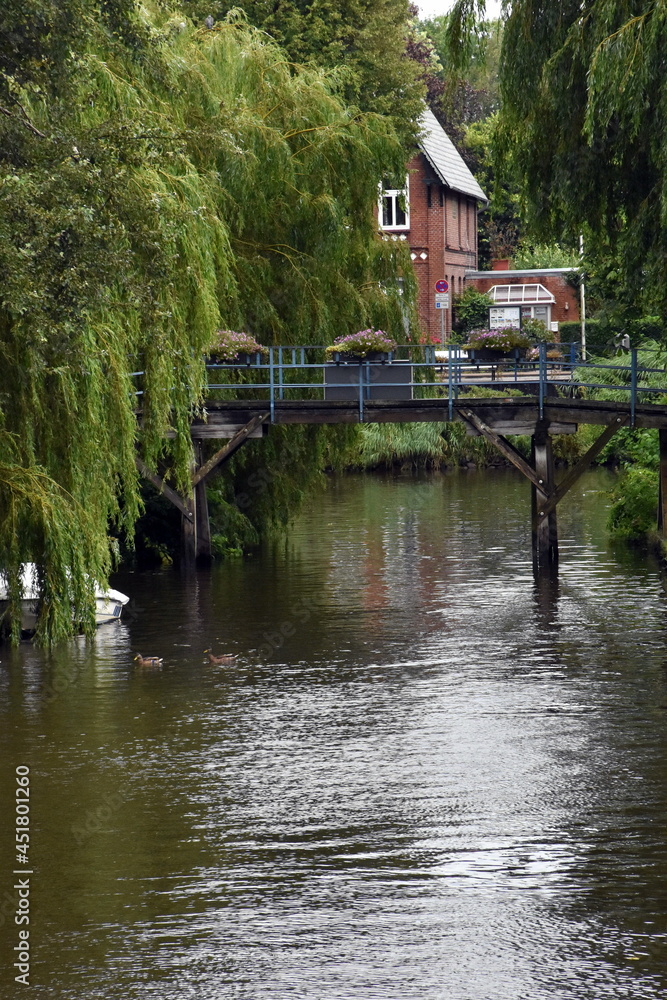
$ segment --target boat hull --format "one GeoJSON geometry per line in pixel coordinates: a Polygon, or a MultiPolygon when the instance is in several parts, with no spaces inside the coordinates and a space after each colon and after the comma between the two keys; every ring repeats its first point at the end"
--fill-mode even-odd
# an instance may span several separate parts
{"type": "MultiPolygon", "coordinates": [[[[35,632],[39,607],[35,572],[32,564],[28,564],[24,567],[23,578],[23,588],[24,596],[21,611],[21,631],[28,634],[35,632]]],[[[129,601],[128,596],[116,590],[109,588],[103,591],[99,589],[96,593],[95,622],[97,626],[120,620],[123,608],[129,601]]],[[[9,607],[4,581],[0,580],[0,629],[5,622],[9,607]]]]}

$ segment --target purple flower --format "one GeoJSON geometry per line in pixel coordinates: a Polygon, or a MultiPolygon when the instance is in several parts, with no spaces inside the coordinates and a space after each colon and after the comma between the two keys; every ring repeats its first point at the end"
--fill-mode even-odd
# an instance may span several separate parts
{"type": "Polygon", "coordinates": [[[255,354],[260,353],[267,354],[267,349],[256,341],[252,336],[246,333],[229,330],[218,330],[216,334],[216,338],[210,349],[211,354],[222,361],[234,361],[239,353],[255,354]]]}
{"type": "Polygon", "coordinates": [[[396,342],[382,330],[373,330],[369,328],[354,333],[338,337],[333,344],[326,348],[327,358],[338,352],[354,353],[362,357],[371,352],[392,352],[397,346],[396,342]]]}

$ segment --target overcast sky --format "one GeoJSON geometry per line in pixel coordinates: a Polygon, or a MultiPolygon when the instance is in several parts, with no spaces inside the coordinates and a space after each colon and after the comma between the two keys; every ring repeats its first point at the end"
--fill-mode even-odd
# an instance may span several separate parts
{"type": "MultiPolygon", "coordinates": [[[[422,18],[431,18],[448,12],[454,4],[455,0],[416,0],[422,18]]],[[[487,16],[491,19],[497,19],[500,15],[500,0],[487,0],[486,8],[487,10],[487,16]]]]}

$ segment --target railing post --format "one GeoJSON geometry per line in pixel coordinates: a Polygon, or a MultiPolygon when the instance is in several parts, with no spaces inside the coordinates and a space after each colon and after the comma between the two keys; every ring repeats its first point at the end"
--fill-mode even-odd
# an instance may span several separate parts
{"type": "Polygon", "coordinates": [[[544,414],[544,400],[546,392],[546,343],[541,342],[539,345],[539,417],[542,421],[544,414]]]}
{"type": "Polygon", "coordinates": [[[363,376],[364,362],[359,362],[357,367],[358,375],[359,399],[359,422],[363,424],[364,418],[364,409],[363,400],[365,385],[363,376]]]}
{"type": "Polygon", "coordinates": [[[449,421],[453,421],[453,403],[454,399],[453,392],[453,368],[452,347],[450,343],[447,348],[448,352],[448,401],[449,421]]]}
{"type": "Polygon", "coordinates": [[[278,374],[279,394],[279,398],[281,401],[284,397],[283,388],[283,347],[279,345],[278,350],[278,374]]]}
{"type": "Polygon", "coordinates": [[[269,347],[269,363],[270,385],[270,415],[271,423],[274,423],[275,407],[275,397],[274,393],[275,387],[274,356],[274,347],[269,347]]]}
{"type": "Polygon", "coordinates": [[[637,396],[637,348],[631,348],[631,426],[635,427],[635,420],[637,396]]]}

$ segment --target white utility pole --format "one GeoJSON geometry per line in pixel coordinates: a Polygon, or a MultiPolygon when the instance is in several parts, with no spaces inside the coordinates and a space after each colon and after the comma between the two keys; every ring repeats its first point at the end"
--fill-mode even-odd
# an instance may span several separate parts
{"type": "Polygon", "coordinates": [[[584,246],[583,233],[580,236],[580,256],[582,263],[580,278],[580,304],[581,326],[581,344],[582,360],[586,361],[586,317],[585,294],[585,286],[583,266],[584,246]]]}

